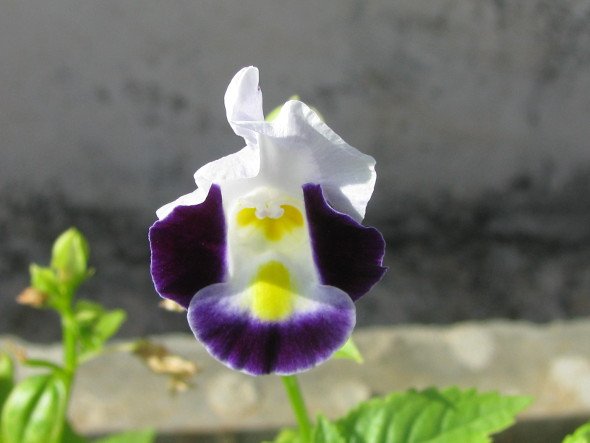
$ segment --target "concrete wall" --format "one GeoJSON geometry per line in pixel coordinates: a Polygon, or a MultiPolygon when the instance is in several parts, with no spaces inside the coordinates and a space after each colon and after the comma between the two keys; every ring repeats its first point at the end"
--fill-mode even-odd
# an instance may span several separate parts
{"type": "MultiPolygon", "coordinates": [[[[259,66],[267,111],[295,92],[322,111],[330,125],[346,140],[377,158],[379,176],[375,197],[369,208],[369,222],[379,226],[390,241],[390,273],[377,295],[360,309],[362,322],[447,321],[470,317],[507,316],[537,319],[588,314],[590,221],[590,3],[583,0],[438,0],[357,0],[292,1],[158,0],[0,0],[0,276],[0,309],[7,320],[0,328],[7,329],[28,323],[21,311],[12,307],[11,295],[25,283],[27,262],[46,259],[50,239],[71,224],[77,224],[89,235],[102,281],[87,289],[116,304],[132,308],[154,301],[147,270],[145,232],[157,206],[193,189],[192,174],[201,164],[242,147],[225,120],[222,98],[228,81],[242,65],[259,66]]],[[[159,312],[144,315],[152,328],[166,328],[159,312]]]]}

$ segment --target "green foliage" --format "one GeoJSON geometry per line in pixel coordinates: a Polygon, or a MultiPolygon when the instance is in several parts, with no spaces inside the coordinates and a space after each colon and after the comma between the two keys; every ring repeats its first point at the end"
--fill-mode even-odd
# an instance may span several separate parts
{"type": "Polygon", "coordinates": [[[72,227],[60,235],[53,244],[51,262],[49,267],[40,266],[36,264],[32,264],[29,269],[31,280],[31,287],[43,294],[47,297],[47,302],[41,306],[49,306],[63,314],[68,307],[75,292],[81,283],[91,276],[93,271],[88,268],[89,249],[87,241],[81,233],[72,227]]]}
{"type": "Polygon", "coordinates": [[[75,288],[89,276],[88,266],[89,251],[89,247],[87,242],[83,235],[75,228],[70,228],[59,236],[54,243],[52,250],[51,266],[58,274],[60,281],[74,288],[75,288]]]}
{"type": "MultiPolygon", "coordinates": [[[[478,393],[474,389],[462,390],[453,387],[444,390],[428,389],[421,391],[412,390],[370,400],[361,404],[346,416],[332,423],[320,416],[313,430],[312,443],[474,443],[491,443],[490,435],[507,427],[514,422],[515,415],[524,409],[532,401],[529,397],[513,396],[505,396],[495,393],[478,393]]],[[[300,443],[300,437],[292,431],[284,431],[273,443],[300,443]]],[[[579,443],[575,441],[567,443],[579,443]]]]}
{"type": "MultiPolygon", "coordinates": [[[[35,307],[51,307],[60,314],[63,333],[64,360],[63,367],[52,362],[41,360],[26,360],[25,365],[47,369],[49,373],[28,378],[13,387],[11,361],[0,353],[0,401],[7,396],[0,420],[0,443],[87,443],[86,439],[75,432],[65,417],[72,381],[81,362],[101,353],[106,343],[118,330],[127,316],[123,310],[107,310],[99,304],[84,300],[73,301],[79,285],[93,274],[88,267],[89,247],[83,235],[73,227],[59,236],[53,244],[50,267],[44,267],[34,264],[30,266],[31,284],[32,288],[20,302],[35,307]]],[[[121,434],[101,439],[100,443],[151,443],[154,439],[155,431],[148,430],[121,434]]]]}
{"type": "MultiPolygon", "coordinates": [[[[0,352],[0,418],[3,408],[4,404],[14,386],[14,366],[11,358],[4,352],[0,352]]],[[[1,420],[0,423],[0,443],[2,443],[2,433],[1,420]]]]}
{"type": "Polygon", "coordinates": [[[342,435],[339,428],[336,424],[331,422],[323,416],[319,416],[317,424],[313,430],[312,439],[312,443],[347,443],[347,441],[342,435]]]}
{"type": "MultiPolygon", "coordinates": [[[[341,434],[339,429],[336,424],[331,422],[323,416],[319,416],[317,425],[314,427],[311,438],[311,443],[347,443],[347,441],[341,434]]],[[[281,431],[272,443],[304,443],[304,442],[300,435],[296,430],[290,429],[286,429],[281,431]]]]}
{"type": "Polygon", "coordinates": [[[63,373],[55,372],[56,373],[34,376],[26,379],[14,387],[7,399],[3,409],[1,418],[2,438],[3,443],[56,443],[60,442],[67,404],[67,382],[63,373]]]}
{"type": "Polygon", "coordinates": [[[36,264],[31,264],[29,269],[31,281],[31,286],[41,292],[46,294],[51,297],[58,297],[60,293],[60,283],[57,274],[52,268],[40,266],[36,264]]]}
{"type": "Polygon", "coordinates": [[[64,427],[60,443],[87,443],[88,441],[87,439],[80,435],[75,432],[67,419],[64,424],[64,427]]]}
{"type": "Polygon", "coordinates": [[[574,433],[565,437],[562,443],[590,443],[590,422],[583,425],[577,429],[574,433]]]}
{"type": "Polygon", "coordinates": [[[98,440],[95,440],[94,443],[152,443],[155,439],[156,435],[154,429],[147,429],[145,430],[124,432],[124,433],[112,435],[98,440]]]}
{"type": "Polygon", "coordinates": [[[515,415],[522,410],[531,402],[530,397],[502,396],[496,393],[478,393],[473,389],[462,391],[457,388],[449,388],[444,390],[429,389],[422,391],[410,391],[368,401],[361,405],[337,423],[350,442],[367,443],[393,441],[401,443],[411,442],[448,443],[460,442],[467,443],[482,443],[490,441],[489,435],[505,428],[513,423],[515,415]]]}
{"type": "Polygon", "coordinates": [[[1,414],[2,407],[14,385],[14,366],[11,358],[4,352],[0,352],[0,412],[1,414]]]}
{"type": "Polygon", "coordinates": [[[347,359],[355,361],[356,363],[363,364],[364,360],[359,350],[351,337],[347,341],[339,350],[334,353],[333,358],[338,359],[347,359]]]}
{"type": "Polygon", "coordinates": [[[76,303],[74,310],[74,316],[78,329],[78,336],[81,352],[80,357],[83,359],[102,350],[106,341],[116,333],[126,319],[126,314],[124,310],[119,309],[108,311],[102,305],[86,300],[81,300],[76,303]]]}

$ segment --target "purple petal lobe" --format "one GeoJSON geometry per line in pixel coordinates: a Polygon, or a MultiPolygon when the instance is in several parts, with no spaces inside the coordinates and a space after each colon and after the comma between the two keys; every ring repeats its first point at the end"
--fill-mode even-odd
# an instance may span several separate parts
{"type": "Polygon", "coordinates": [[[344,291],[355,301],[367,292],[375,284],[381,279],[387,269],[382,266],[385,248],[385,243],[381,234],[374,228],[362,226],[346,214],[340,213],[331,208],[324,198],[320,184],[305,184],[303,188],[306,213],[308,220],[314,258],[323,284],[337,287],[344,291]]]}
{"type": "Polygon", "coordinates": [[[194,334],[205,346],[210,354],[231,368],[253,375],[261,375],[273,373],[285,375],[305,371],[326,360],[343,345],[351,333],[355,323],[355,312],[354,305],[346,293],[336,288],[327,286],[315,286],[314,291],[319,292],[319,297],[329,301],[314,310],[295,313],[287,319],[279,321],[263,321],[252,316],[247,309],[240,308],[233,295],[229,284],[219,283],[202,289],[192,300],[188,312],[188,322],[194,334]]]}
{"type": "Polygon", "coordinates": [[[223,281],[226,271],[226,227],[222,204],[222,197],[220,187],[213,184],[204,203],[192,206],[178,206],[165,218],[154,223],[149,231],[149,237],[151,252],[151,273],[157,291],[162,297],[170,299],[187,308],[194,295],[201,289],[209,285],[223,281]]]}

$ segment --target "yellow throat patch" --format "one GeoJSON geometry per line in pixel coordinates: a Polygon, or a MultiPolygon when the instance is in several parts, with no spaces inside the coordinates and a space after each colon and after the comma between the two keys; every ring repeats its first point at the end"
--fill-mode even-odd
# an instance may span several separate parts
{"type": "Polygon", "coordinates": [[[252,282],[250,290],[253,296],[252,307],[252,312],[257,318],[267,321],[277,321],[285,319],[292,313],[294,306],[294,300],[296,296],[295,289],[292,284],[288,269],[281,263],[277,261],[270,261],[259,267],[258,272],[252,282]]]}

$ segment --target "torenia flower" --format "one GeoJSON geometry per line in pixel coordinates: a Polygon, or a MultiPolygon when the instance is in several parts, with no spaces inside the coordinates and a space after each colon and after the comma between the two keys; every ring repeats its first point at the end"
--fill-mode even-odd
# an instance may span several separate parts
{"type": "Polygon", "coordinates": [[[203,166],[194,174],[198,189],[157,210],[158,221],[150,228],[151,271],[156,290],[163,297],[174,301],[188,309],[188,322],[194,334],[214,357],[230,367],[254,375],[273,373],[290,374],[306,370],[326,360],[349,338],[355,323],[355,301],[365,294],[383,275],[384,240],[378,231],[360,224],[375,183],[374,159],[361,153],[342,140],[307,106],[299,101],[288,101],[271,123],[264,120],[257,68],[247,67],[238,72],[227,89],[225,103],[228,121],[235,133],[245,140],[246,146],[239,151],[203,166]]]}

